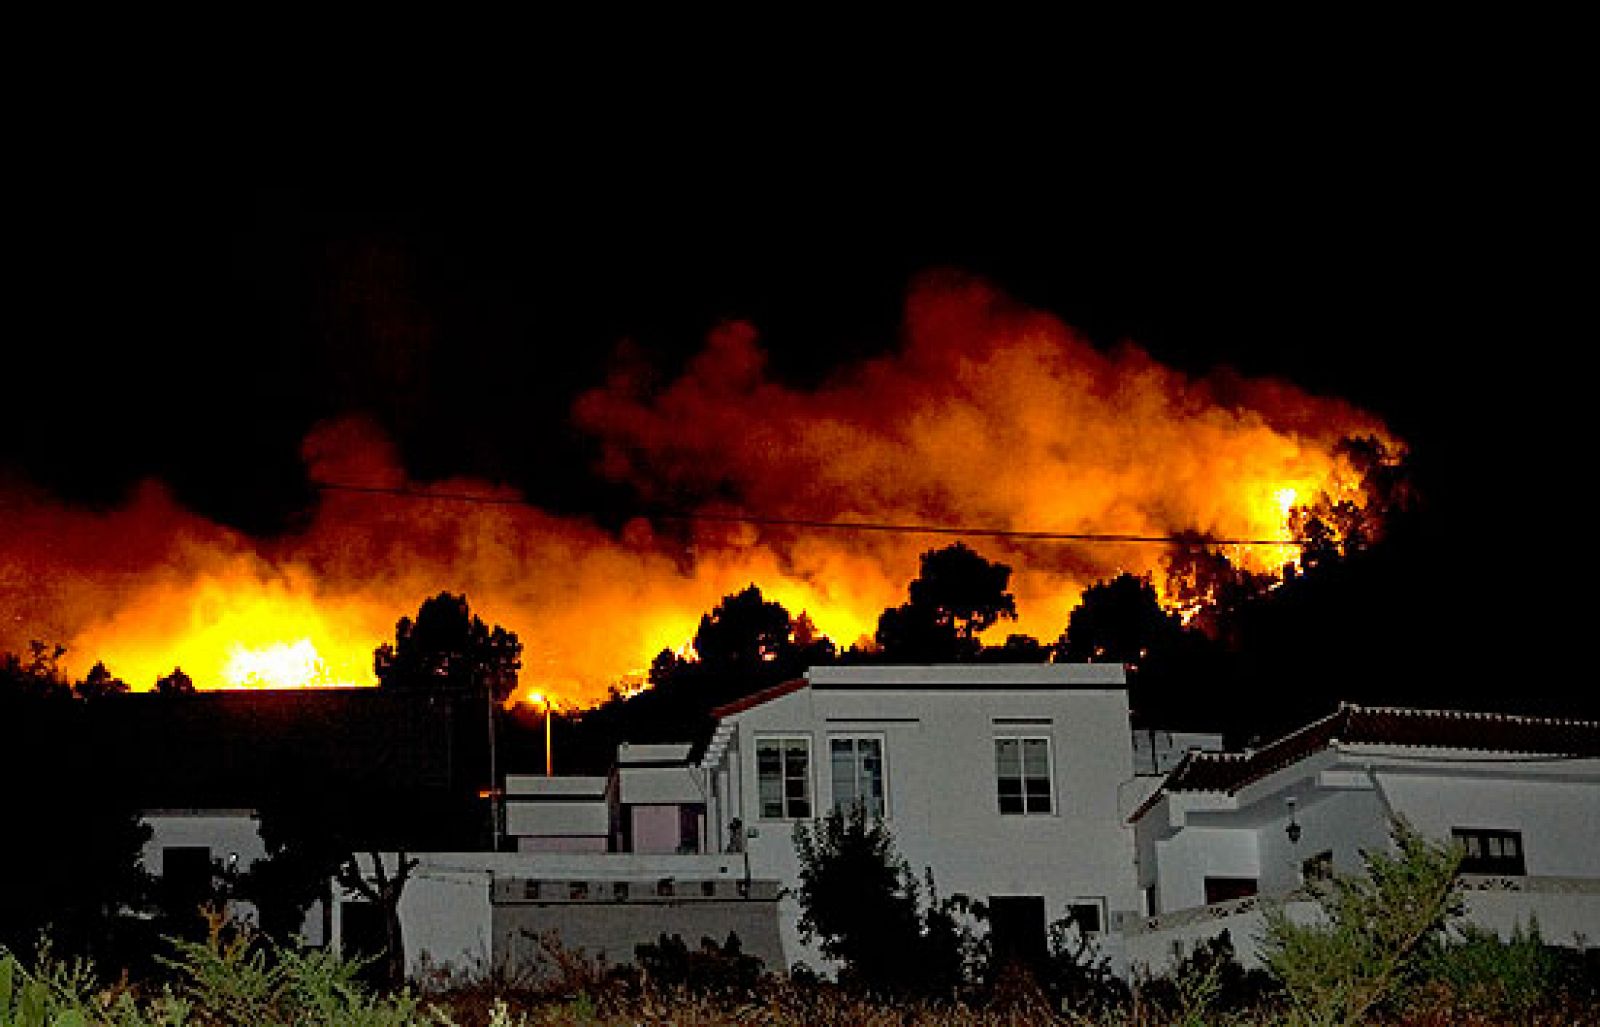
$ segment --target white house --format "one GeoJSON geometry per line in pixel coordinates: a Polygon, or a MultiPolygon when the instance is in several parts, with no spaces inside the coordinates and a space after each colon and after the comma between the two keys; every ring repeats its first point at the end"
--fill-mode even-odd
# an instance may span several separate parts
{"type": "Polygon", "coordinates": [[[1536,918],[1545,941],[1561,945],[1600,936],[1600,723],[1479,713],[1347,706],[1260,749],[1243,753],[1190,752],[1133,814],[1138,880],[1146,915],[1125,925],[1132,961],[1156,965],[1170,958],[1173,941],[1188,943],[1228,928],[1243,960],[1253,963],[1263,900],[1289,902],[1292,915],[1310,915],[1311,903],[1299,890],[1310,878],[1362,870],[1362,851],[1389,845],[1389,823],[1398,814],[1431,838],[1457,841],[1464,847],[1463,879],[1468,917],[1503,934],[1536,918]]]}
{"type": "Polygon", "coordinates": [[[505,834],[514,850],[521,852],[578,852],[605,853],[610,849],[612,828],[607,789],[608,779],[604,776],[560,776],[506,775],[504,787],[505,834]]]}
{"type": "MultiPolygon", "coordinates": [[[[558,936],[561,946],[617,964],[634,961],[636,947],[676,933],[693,948],[705,936],[721,944],[736,934],[744,951],[776,969],[786,966],[778,932],[778,883],[750,877],[744,858],[706,845],[704,774],[690,761],[691,743],[642,745],[620,744],[612,771],[604,776],[507,775],[504,784],[504,830],[511,852],[436,852],[408,854],[418,861],[401,895],[399,909],[410,974],[445,970],[473,975],[495,967],[515,972],[536,966],[545,937],[558,936]]],[[[371,951],[381,942],[381,914],[337,887],[332,932],[341,948],[371,951]]],[[[396,872],[398,855],[383,854],[387,873],[396,872]]],[[[368,855],[358,863],[370,872],[368,855]]]]}
{"type": "MultiPolygon", "coordinates": [[[[719,847],[747,850],[751,874],[796,888],[800,872],[793,842],[794,827],[835,807],[860,801],[888,824],[898,850],[918,875],[930,869],[941,896],[961,893],[990,906],[991,934],[1000,950],[1025,951],[1043,946],[1047,924],[1074,912],[1092,930],[1105,931],[1116,916],[1138,908],[1131,833],[1119,807],[1119,788],[1135,774],[1124,671],[1120,665],[819,666],[801,677],[715,711],[719,723],[702,758],[711,821],[719,847]]],[[[816,963],[797,935],[798,905],[791,896],[779,904],[785,955],[816,963]]]]}
{"type": "Polygon", "coordinates": [[[703,774],[690,762],[692,743],[644,745],[624,743],[619,745],[615,764],[608,782],[609,803],[614,813],[613,850],[640,853],[694,853],[714,850],[706,836],[706,787],[703,774]]]}
{"type": "MultiPolygon", "coordinates": [[[[227,895],[227,915],[242,921],[255,922],[258,916],[254,904],[231,898],[229,884],[267,854],[264,842],[259,833],[259,816],[255,810],[239,808],[191,809],[144,809],[140,817],[152,831],[141,852],[141,865],[175,901],[203,902],[216,895],[227,895]]],[[[322,942],[320,904],[306,920],[306,936],[313,944],[322,942]]]]}
{"type": "MultiPolygon", "coordinates": [[[[1104,937],[1108,954],[1117,957],[1113,921],[1137,915],[1132,836],[1120,791],[1136,772],[1124,673],[1118,665],[830,666],[718,709],[716,727],[697,763],[689,745],[622,745],[610,776],[581,778],[510,777],[505,784],[506,831],[516,852],[424,854],[399,906],[411,968],[527,963],[544,931],[615,961],[631,960],[634,946],[664,932],[722,940],[730,930],[772,969],[819,960],[799,939],[794,827],[836,806],[860,801],[886,821],[900,853],[919,876],[930,870],[941,896],[962,893],[989,906],[991,934],[1002,951],[1042,948],[1048,924],[1070,914],[1104,937]]],[[[1140,762],[1147,774],[1168,766],[1181,739],[1159,733],[1146,739],[1140,762]]],[[[372,919],[346,897],[336,912],[335,937],[372,919]]]]}

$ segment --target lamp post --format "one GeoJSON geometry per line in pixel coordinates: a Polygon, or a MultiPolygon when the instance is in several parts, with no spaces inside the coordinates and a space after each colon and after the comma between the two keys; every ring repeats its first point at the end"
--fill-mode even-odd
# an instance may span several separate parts
{"type": "Polygon", "coordinates": [[[501,839],[500,795],[502,790],[497,777],[495,701],[495,689],[492,682],[485,682],[488,740],[489,772],[488,794],[491,823],[491,850],[499,852],[501,839]]]}
{"type": "Polygon", "coordinates": [[[530,693],[525,701],[532,703],[538,703],[544,705],[545,733],[545,774],[547,778],[553,776],[552,721],[553,717],[551,701],[549,697],[540,693],[530,693]]]}

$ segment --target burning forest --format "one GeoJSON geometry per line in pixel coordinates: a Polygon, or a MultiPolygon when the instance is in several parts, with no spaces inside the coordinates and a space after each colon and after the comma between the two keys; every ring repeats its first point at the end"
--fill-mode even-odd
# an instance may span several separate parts
{"type": "Polygon", "coordinates": [[[1048,313],[1022,306],[983,281],[943,274],[922,279],[907,296],[900,347],[799,387],[769,372],[758,325],[735,321],[716,328],[682,372],[665,376],[637,351],[619,349],[609,377],[575,399],[570,418],[601,454],[594,472],[630,493],[635,508],[611,520],[541,510],[509,486],[470,478],[412,480],[395,445],[373,420],[356,414],[322,422],[304,438],[300,453],[318,498],[293,531],[259,538],[186,510],[160,481],[148,480],[113,510],[71,507],[19,481],[0,493],[0,651],[24,652],[32,639],[65,646],[64,669],[79,678],[97,661],[137,690],[180,667],[200,689],[374,684],[373,648],[392,637],[396,619],[442,589],[466,594],[483,618],[515,632],[524,643],[522,686],[580,706],[640,683],[657,652],[685,651],[703,612],[750,583],[844,647],[872,637],[879,613],[901,601],[923,551],[959,538],[1012,568],[1019,619],[995,630],[1055,640],[1086,587],[1124,572],[1149,575],[1168,607],[1188,611],[1206,600],[1168,585],[1177,537],[1225,556],[1238,569],[1273,575],[1298,559],[1308,509],[1360,511],[1363,473],[1342,441],[1371,438],[1393,454],[1403,447],[1378,419],[1340,400],[1221,370],[1199,378],[1159,364],[1133,342],[1105,351],[1048,313]]]}

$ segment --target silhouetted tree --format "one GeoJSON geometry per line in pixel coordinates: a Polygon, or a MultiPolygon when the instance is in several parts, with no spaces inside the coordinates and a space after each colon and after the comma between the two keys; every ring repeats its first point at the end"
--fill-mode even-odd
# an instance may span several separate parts
{"type": "Polygon", "coordinates": [[[1007,591],[1011,570],[1010,566],[989,561],[959,541],[943,549],[923,553],[920,576],[909,585],[909,602],[881,613],[875,638],[885,660],[908,662],[944,662],[974,658],[981,650],[978,634],[1003,619],[1016,619],[1015,597],[1007,591]]]}
{"type": "Polygon", "coordinates": [[[95,700],[111,695],[124,694],[129,691],[128,684],[117,678],[108,670],[103,662],[97,662],[83,680],[74,686],[75,694],[86,700],[95,700]]]}
{"type": "Polygon", "coordinates": [[[1170,646],[1182,629],[1178,617],[1164,610],[1148,578],[1125,573],[1107,582],[1096,583],[1085,591],[1079,605],[1069,616],[1068,625],[1058,644],[1060,659],[1073,662],[1113,662],[1136,667],[1155,650],[1170,646]]]}
{"type": "Polygon", "coordinates": [[[383,940],[377,968],[384,984],[398,985],[405,977],[405,950],[398,905],[417,861],[407,853],[413,846],[434,845],[453,829],[446,821],[475,819],[475,810],[435,798],[431,801],[392,787],[374,771],[352,780],[325,782],[309,779],[292,781],[260,810],[260,833],[269,855],[255,862],[239,882],[239,894],[257,904],[264,929],[283,940],[293,937],[315,900],[328,898],[330,885],[373,904],[383,917],[383,940]]]}
{"type": "Polygon", "coordinates": [[[1184,628],[1179,617],[1163,609],[1148,578],[1126,574],[1087,588],[1056,648],[1057,660],[1120,663],[1127,667],[1130,702],[1138,724],[1151,727],[1220,730],[1238,714],[1236,705],[1217,701],[1236,687],[1231,659],[1225,647],[1200,630],[1184,628]]]}
{"type": "Polygon", "coordinates": [[[0,653],[0,722],[6,734],[0,741],[0,803],[4,810],[4,842],[0,848],[0,945],[19,951],[31,951],[43,931],[59,953],[86,954],[123,966],[127,952],[118,948],[133,924],[121,916],[122,911],[145,909],[151,889],[140,864],[141,848],[151,835],[121,778],[104,770],[88,723],[86,704],[75,700],[58,666],[64,648],[35,643],[28,659],[0,653]]]}
{"type": "Polygon", "coordinates": [[[497,699],[505,699],[515,690],[523,647],[515,634],[497,625],[491,628],[470,612],[466,597],[443,592],[423,602],[415,620],[403,616],[396,624],[396,643],[380,645],[374,655],[375,672],[382,687],[434,691],[479,691],[488,687],[497,699]]]}
{"type": "Polygon", "coordinates": [[[1358,498],[1320,494],[1314,500],[1291,511],[1290,526],[1302,549],[1302,566],[1309,571],[1366,550],[1382,538],[1393,521],[1413,510],[1417,499],[1407,453],[1391,451],[1379,438],[1369,436],[1344,438],[1335,447],[1335,455],[1348,463],[1360,477],[1358,498]]]}
{"type": "Polygon", "coordinates": [[[820,633],[807,612],[803,611],[793,619],[791,635],[792,662],[801,669],[835,662],[837,658],[837,647],[833,641],[820,633]]]}
{"type": "Polygon", "coordinates": [[[1167,555],[1165,577],[1166,593],[1176,609],[1188,613],[1188,626],[1220,641],[1229,616],[1244,604],[1267,592],[1282,581],[1278,574],[1259,574],[1235,566],[1231,560],[1203,535],[1190,531],[1167,555]]]}
{"type": "Polygon", "coordinates": [[[170,674],[156,680],[154,690],[158,695],[169,696],[195,693],[196,689],[191,678],[179,668],[175,667],[174,671],[170,674]]]}
{"type": "Polygon", "coordinates": [[[1010,634],[1002,645],[984,647],[976,658],[981,662],[1000,663],[1040,663],[1049,662],[1054,648],[1044,644],[1032,636],[1021,634],[1010,634]]]}
{"type": "Polygon", "coordinates": [[[702,618],[694,642],[694,656],[686,658],[664,649],[653,659],[648,678],[652,687],[631,696],[615,691],[600,707],[580,714],[558,751],[575,765],[596,772],[608,766],[619,741],[680,741],[701,738],[710,730],[712,709],[801,674],[808,667],[835,661],[834,643],[819,634],[805,613],[793,618],[781,604],[766,599],[754,584],[727,596],[702,618]]]}
{"type": "Polygon", "coordinates": [[[743,590],[725,598],[713,610],[702,617],[693,644],[700,663],[706,670],[714,672],[747,672],[785,656],[792,646],[793,623],[787,610],[778,603],[766,600],[757,586],[752,584],[743,590]]]}
{"type": "Polygon", "coordinates": [[[806,940],[816,939],[823,954],[844,964],[838,977],[844,985],[879,995],[940,994],[947,996],[963,983],[974,954],[975,940],[960,916],[970,908],[965,896],[956,896],[939,903],[930,870],[926,876],[930,900],[924,912],[920,890],[909,866],[897,853],[888,827],[858,804],[794,826],[793,838],[799,865],[800,932],[806,940]]]}

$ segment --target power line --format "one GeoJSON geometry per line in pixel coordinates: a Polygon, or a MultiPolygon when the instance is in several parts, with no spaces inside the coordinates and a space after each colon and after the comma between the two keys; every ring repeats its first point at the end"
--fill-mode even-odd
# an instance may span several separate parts
{"type": "MultiPolygon", "coordinates": [[[[985,537],[1029,541],[1072,541],[1135,544],[1175,544],[1197,546],[1254,546],[1297,547],[1300,543],[1278,539],[1238,539],[1159,534],[1071,532],[867,521],[845,521],[699,512],[653,511],[639,516],[661,520],[692,522],[731,523],[827,530],[985,537]]],[[[342,483],[319,483],[316,487],[321,490],[493,505],[526,506],[522,499],[469,493],[428,491],[399,486],[370,486],[342,483]]]]}

